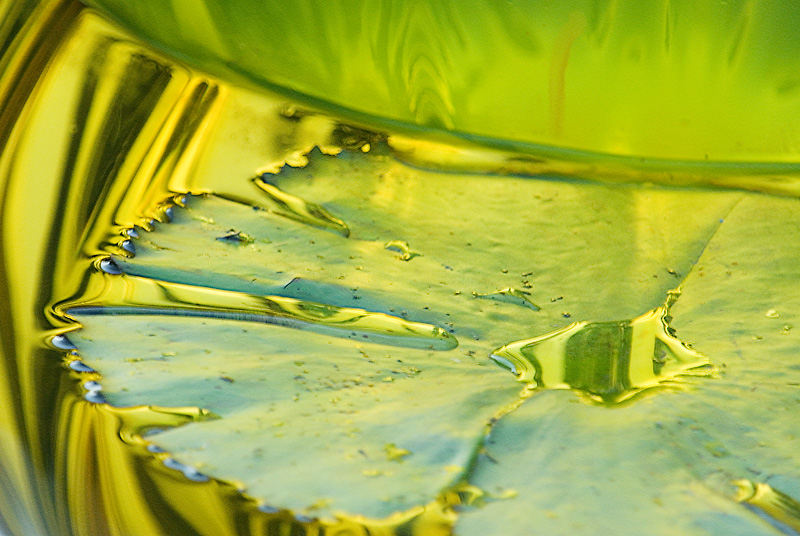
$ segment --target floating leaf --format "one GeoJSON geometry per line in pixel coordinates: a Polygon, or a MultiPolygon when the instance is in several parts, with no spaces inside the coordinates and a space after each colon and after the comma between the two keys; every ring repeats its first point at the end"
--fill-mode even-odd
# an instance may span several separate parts
{"type": "MultiPolygon", "coordinates": [[[[608,330],[650,333],[654,351],[647,354],[654,376],[641,384],[617,369],[623,388],[609,391],[612,402],[659,381],[657,366],[672,375],[706,362],[673,338],[665,307],[650,313],[679,282],[676,273],[697,274],[696,260],[713,246],[740,194],[578,184],[541,180],[441,174],[407,168],[375,151],[329,157],[314,153],[304,170],[285,169],[270,179],[274,188],[349,222],[349,238],[314,224],[251,208],[265,202],[257,195],[237,202],[212,196],[193,197],[165,223],[136,239],[136,256],[113,258],[121,273],[101,275],[104,291],[65,307],[85,327],[69,337],[90,367],[102,375],[102,397],[115,405],[196,406],[221,417],[149,433],[147,440],[166,450],[178,463],[212,477],[232,481],[265,504],[308,516],[330,517],[342,513],[380,517],[422,506],[470,483],[483,499],[460,517],[460,532],[514,533],[525,521],[506,510],[524,503],[525,516],[547,519],[547,502],[539,502],[546,488],[556,497],[585,494],[586,507],[572,517],[577,524],[608,507],[602,523],[611,523],[618,504],[658,495],[666,485],[671,517],[684,504],[693,517],[723,511],[743,516],[740,505],[710,493],[698,502],[685,494],[706,482],[692,476],[693,459],[670,454],[665,466],[674,479],[644,478],[630,488],[615,488],[596,502],[586,474],[610,479],[649,474],[642,453],[660,452],[675,426],[684,427],[682,400],[701,400],[722,380],[706,380],[692,392],[649,397],[619,409],[568,402],[582,400],[569,392],[532,392],[488,358],[502,346],[568,327],[567,314],[596,326],[580,352],[587,359],[608,330]],[[346,321],[329,330],[325,318],[357,310],[398,326],[426,326],[433,340],[410,344],[402,334],[367,329],[346,321]],[[531,283],[530,297],[543,305],[535,314],[512,301],[472,298],[472,293],[487,288],[513,289],[531,283]],[[393,241],[413,243],[426,253],[406,264],[384,248],[393,241]],[[236,248],[216,239],[233,228],[254,239],[236,248]],[[262,322],[263,317],[298,319],[296,303],[320,313],[297,322],[262,322]],[[655,352],[660,340],[674,355],[655,352]],[[553,240],[553,233],[563,233],[569,240],[553,240]],[[695,357],[681,361],[680,351],[695,357]]],[[[702,440],[702,460],[740,459],[742,450],[715,432],[702,440]]],[[[715,363],[727,358],[704,347],[705,337],[687,336],[715,363]]],[[[566,520],[550,534],[569,533],[566,520]]]]}
{"type": "Polygon", "coordinates": [[[103,393],[111,403],[122,406],[148,404],[171,406],[187,404],[210,409],[221,418],[170,429],[153,431],[145,437],[171,453],[174,459],[204,474],[238,482],[247,493],[277,508],[288,508],[299,514],[330,517],[337,511],[382,517],[430,502],[467,467],[487,422],[503,404],[516,399],[518,389],[502,375],[473,361],[453,362],[451,357],[431,352],[394,349],[367,343],[362,345],[285,328],[214,319],[202,320],[190,317],[110,316],[100,322],[78,315],[87,327],[71,337],[81,350],[102,373],[103,393]],[[164,348],[168,346],[175,355],[163,357],[164,348]],[[326,507],[313,507],[323,500],[326,507]]]}
{"type": "Polygon", "coordinates": [[[797,283],[800,252],[800,201],[748,195],[728,214],[683,284],[683,293],[671,309],[672,323],[685,340],[690,340],[720,368],[721,376],[690,391],[654,397],[609,411],[600,406],[569,404],[570,394],[548,390],[532,397],[496,424],[468,482],[482,489],[513,488],[520,492],[514,499],[487,502],[483,507],[463,512],[456,528],[460,535],[515,533],[522,526],[527,531],[545,534],[704,534],[769,535],[788,534],[798,523],[796,505],[800,496],[800,437],[797,432],[800,403],[800,367],[796,334],[783,332],[785,321],[794,322],[800,305],[797,283]],[[770,486],[779,491],[742,497],[735,484],[742,480],[770,486]],[[787,311],[780,319],[764,313],[771,310],[787,311]]]}

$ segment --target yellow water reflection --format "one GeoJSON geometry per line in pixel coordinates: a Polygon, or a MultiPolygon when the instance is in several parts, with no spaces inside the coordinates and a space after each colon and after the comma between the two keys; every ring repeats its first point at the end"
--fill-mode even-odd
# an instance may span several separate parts
{"type": "MultiPolygon", "coordinates": [[[[282,534],[360,534],[371,524],[371,534],[389,534],[397,524],[419,524],[422,510],[379,523],[363,519],[324,524],[298,521],[289,511],[266,513],[232,486],[215,481],[195,482],[164,466],[164,456],[148,451],[139,433],[145,428],[177,425],[197,417],[195,408],[114,408],[85,401],[80,383],[92,378],[66,366],[73,358],[49,339],[76,327],[57,304],[102,291],[103,279],[89,276],[110,250],[124,254],[125,231],[136,227],[149,228],[168,217],[166,212],[180,194],[207,191],[195,183],[194,166],[204,152],[208,131],[226,97],[219,85],[153,53],[73,1],[20,2],[16,0],[1,3],[4,25],[0,87],[2,152],[0,156],[0,305],[0,348],[0,407],[4,416],[0,423],[0,532],[17,535],[41,535],[282,534]]],[[[441,514],[433,513],[425,527],[445,523],[441,514]]]]}

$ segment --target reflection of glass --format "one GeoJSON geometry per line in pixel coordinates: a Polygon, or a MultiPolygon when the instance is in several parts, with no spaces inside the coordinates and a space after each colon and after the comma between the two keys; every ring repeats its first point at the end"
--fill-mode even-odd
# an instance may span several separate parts
{"type": "Polygon", "coordinates": [[[359,119],[447,130],[499,144],[529,144],[605,154],[693,161],[797,163],[800,130],[795,119],[800,113],[800,61],[797,56],[800,14],[791,0],[764,3],[745,0],[705,3],[683,0],[644,5],[636,0],[559,2],[422,2],[358,1],[321,4],[315,0],[286,3],[243,0],[227,3],[164,1],[90,0],[137,33],[205,70],[292,92],[303,99],[334,104],[359,119]]]}
{"type": "MultiPolygon", "coordinates": [[[[558,534],[557,519],[571,519],[655,493],[666,509],[629,509],[688,523],[708,513],[699,499],[677,514],[671,490],[710,489],[736,524],[769,531],[737,506],[726,485],[743,477],[783,498],[780,505],[745,499],[779,522],[794,526],[798,493],[793,418],[780,413],[794,395],[797,345],[792,337],[796,207],[793,201],[732,192],[625,187],[519,178],[546,173],[621,181],[716,184],[795,194],[797,154],[796,32],[784,32],[798,17],[791,5],[734,2],[707,7],[675,1],[654,12],[623,1],[596,10],[581,6],[460,3],[446,10],[431,4],[387,8],[379,3],[327,8],[324,18],[303,4],[279,5],[97,2],[134,30],[138,38],[74,1],[3,2],[0,102],[0,207],[2,390],[0,528],[12,534],[222,534],[392,532],[423,534],[519,532],[518,511],[533,512],[542,533],[558,534]],[[381,461],[354,476],[369,481],[416,468],[432,444],[465,449],[468,459],[437,474],[437,492],[382,521],[352,516],[330,521],[312,519],[331,506],[321,500],[295,514],[241,494],[236,478],[214,480],[157,447],[158,433],[184,424],[225,422],[203,406],[152,403],[118,410],[101,402],[128,397],[110,362],[126,333],[101,356],[82,355],[69,341],[75,328],[72,305],[109,305],[112,297],[124,306],[175,306],[181,300],[208,316],[268,307],[319,327],[328,312],[374,311],[382,326],[357,326],[346,336],[358,339],[389,326],[385,352],[423,351],[395,370],[368,378],[392,394],[392,385],[412,385],[413,400],[456,414],[459,400],[470,410],[457,431],[413,447],[390,438],[363,451],[381,461]],[[682,281],[689,289],[675,307],[678,321],[657,317],[658,326],[678,325],[714,363],[731,362],[728,372],[680,397],[656,396],[625,408],[594,407],[519,386],[488,365],[489,350],[580,322],[599,327],[575,343],[580,360],[563,369],[566,384],[592,392],[601,382],[583,365],[627,347],[634,328],[623,322],[657,306],[682,281]],[[261,234],[220,227],[202,212],[192,228],[183,216],[192,208],[262,215],[274,224],[274,251],[261,234]],[[593,485],[634,475],[653,452],[668,459],[664,470],[647,469],[647,487],[608,486],[596,494],[593,485]],[[229,255],[179,256],[176,228],[208,233],[203,249],[229,255]],[[232,269],[237,254],[259,246],[273,256],[253,269],[259,285],[232,269]],[[593,494],[577,511],[568,499],[549,506],[536,482],[551,496],[593,494]],[[766,212],[781,229],[784,245],[777,249],[770,225],[747,227],[766,212]],[[763,441],[758,460],[746,458],[751,434],[763,441]],[[626,469],[604,474],[601,462],[621,459],[626,469]],[[536,440],[555,455],[544,463],[536,457],[536,440]],[[576,480],[569,467],[580,467],[597,481],[576,480]],[[768,394],[742,388],[769,383],[768,394]],[[590,347],[617,344],[603,355],[590,347]],[[254,90],[256,84],[291,98],[254,90]],[[566,468],[558,449],[573,456],[566,468]],[[428,169],[406,168],[397,158],[428,169]]],[[[619,374],[621,386],[639,385],[611,359],[601,360],[598,375],[619,374]]],[[[358,367],[382,367],[380,359],[345,344],[336,351],[355,353],[358,367]]],[[[310,352],[308,361],[290,361],[292,376],[320,374],[310,352]]],[[[239,387],[242,377],[220,371],[216,385],[239,387]]],[[[418,410],[424,430],[450,424],[418,410]]],[[[353,394],[344,390],[324,399],[334,406],[353,394]]],[[[146,358],[169,362],[172,346],[146,358]]],[[[390,427],[404,427],[403,410],[390,427]]],[[[658,351],[646,365],[661,367],[658,351]]]]}

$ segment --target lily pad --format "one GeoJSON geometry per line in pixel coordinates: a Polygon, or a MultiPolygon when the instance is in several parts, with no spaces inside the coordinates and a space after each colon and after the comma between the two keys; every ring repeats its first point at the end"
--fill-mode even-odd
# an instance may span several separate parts
{"type": "Polygon", "coordinates": [[[765,535],[790,534],[800,526],[797,503],[800,492],[800,437],[797,433],[800,389],[797,334],[793,328],[800,305],[797,283],[800,252],[800,204],[797,200],[748,195],[731,211],[687,277],[673,310],[675,326],[683,337],[694,342],[720,369],[719,379],[702,382],[694,391],[652,398],[610,411],[584,405],[568,404],[570,396],[556,391],[533,397],[495,426],[469,482],[485,490],[515,489],[516,497],[502,501],[489,501],[482,507],[462,513],[457,527],[459,534],[513,533],[524,526],[527,531],[548,534],[708,534],[765,535]],[[742,503],[735,483],[741,478],[747,488],[766,486],[773,500],[752,494],[751,503],[742,503]]]}
{"type": "MultiPolygon", "coordinates": [[[[200,407],[219,417],[165,430],[151,429],[146,438],[201,474],[234,482],[270,508],[285,508],[306,516],[330,517],[342,513],[381,517],[427,504],[452,487],[469,481],[484,489],[517,487],[527,509],[536,496],[506,470],[493,472],[481,453],[487,431],[495,440],[541,404],[557,402],[572,416],[571,435],[583,441],[602,433],[609,418],[638,445],[636,420],[625,422],[623,410],[587,405],[572,392],[548,393],[530,389],[489,358],[501,346],[561,329],[578,319],[594,322],[625,322],[659,306],[694,265],[742,193],[609,186],[525,178],[436,173],[402,166],[379,149],[366,154],[345,152],[335,158],[312,153],[308,167],[284,170],[269,178],[270,198],[254,183],[250,198],[192,197],[172,210],[172,219],[135,239],[135,256],[115,256],[112,261],[122,274],[101,273],[106,291],[68,306],[84,328],[70,337],[87,364],[100,373],[104,399],[117,406],[200,407]],[[275,210],[276,196],[319,208],[311,212],[347,226],[325,226],[275,210]],[[372,315],[387,323],[380,328],[326,323],[329,316],[343,312],[361,318],[372,315]],[[520,286],[539,311],[516,300],[475,299],[479,295],[520,286]],[[403,243],[419,254],[404,260],[385,245],[403,243]],[[295,309],[334,312],[303,317],[274,304],[298,304],[295,309]],[[426,327],[428,334],[410,339],[400,334],[409,325],[426,327]],[[233,232],[253,239],[232,243],[218,239],[233,232]]],[[[528,448],[517,430],[502,444],[511,451],[491,455],[506,468],[515,460],[511,452],[528,448]]],[[[575,466],[592,466],[590,448],[575,450],[575,466]]],[[[465,514],[463,523],[481,527],[481,510],[465,514]]],[[[631,411],[651,418],[650,412],[633,403],[631,411]]],[[[662,397],[667,408],[678,395],[662,397]]],[[[659,392],[657,380],[644,391],[659,392]]],[[[530,482],[549,482],[532,474],[530,482]]]]}
{"type": "Polygon", "coordinates": [[[336,512],[382,517],[429,502],[468,466],[487,422],[502,405],[515,399],[518,389],[503,376],[468,359],[456,364],[450,356],[362,344],[284,328],[213,319],[113,316],[98,322],[81,315],[86,328],[72,339],[103,375],[104,394],[112,403],[125,406],[144,404],[175,406],[181,404],[209,408],[219,417],[168,430],[153,430],[145,436],[186,465],[194,466],[201,473],[234,481],[251,495],[273,507],[288,508],[300,514],[330,517],[336,512]],[[403,448],[409,455],[401,457],[392,454],[394,448],[403,448]]]}

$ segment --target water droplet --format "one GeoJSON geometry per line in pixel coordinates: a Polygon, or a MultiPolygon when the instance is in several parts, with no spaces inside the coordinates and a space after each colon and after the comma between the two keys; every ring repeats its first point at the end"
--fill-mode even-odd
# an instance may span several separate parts
{"type": "Polygon", "coordinates": [[[112,258],[105,258],[100,261],[100,266],[101,270],[109,274],[114,275],[119,275],[123,273],[122,269],[119,266],[112,258]]]}
{"type": "Polygon", "coordinates": [[[164,215],[167,221],[168,222],[169,222],[173,221],[174,217],[174,211],[172,206],[167,206],[164,211],[164,215]]]}
{"type": "Polygon", "coordinates": [[[507,287],[496,291],[483,294],[473,292],[473,298],[490,299],[497,301],[519,305],[530,308],[535,311],[539,311],[540,307],[531,300],[529,292],[513,287],[507,287]]]}
{"type": "Polygon", "coordinates": [[[409,246],[408,242],[399,240],[394,240],[387,242],[384,246],[385,249],[394,251],[401,254],[397,257],[399,260],[408,261],[416,257],[422,255],[411,250],[409,246]]]}
{"type": "Polygon", "coordinates": [[[236,244],[248,244],[254,242],[254,238],[240,231],[233,229],[229,229],[225,234],[216,238],[216,240],[229,243],[236,244]]]}
{"type": "Polygon", "coordinates": [[[121,244],[122,249],[134,255],[135,255],[135,247],[134,243],[130,240],[124,240],[121,244]]]}
{"type": "Polygon", "coordinates": [[[52,340],[52,344],[57,348],[64,350],[75,350],[76,346],[68,339],[66,335],[61,334],[53,337],[52,340]]]}
{"type": "Polygon", "coordinates": [[[70,369],[77,372],[88,373],[92,373],[97,372],[80,360],[74,360],[69,363],[70,369]]]}
{"type": "Polygon", "coordinates": [[[266,196],[275,206],[274,213],[306,224],[325,229],[331,230],[345,237],[350,236],[350,230],[346,223],[334,216],[321,206],[307,201],[282,191],[270,182],[270,174],[265,174],[254,180],[254,184],[264,192],[266,196]]]}
{"type": "Polygon", "coordinates": [[[127,228],[125,232],[128,237],[133,238],[139,238],[140,236],[139,232],[134,228],[127,228]]]}
{"type": "Polygon", "coordinates": [[[520,381],[531,383],[541,389],[577,389],[596,402],[615,403],[624,401],[644,390],[658,386],[681,375],[708,372],[709,361],[705,356],[691,349],[672,335],[672,329],[668,323],[668,307],[662,306],[632,320],[612,322],[576,322],[556,331],[534,338],[511,343],[493,352],[492,359],[517,375],[520,381]]]}

